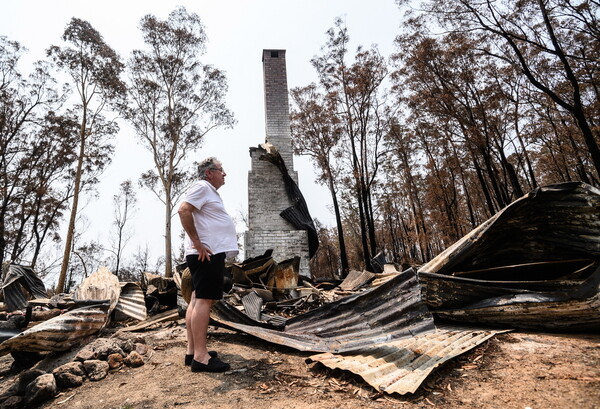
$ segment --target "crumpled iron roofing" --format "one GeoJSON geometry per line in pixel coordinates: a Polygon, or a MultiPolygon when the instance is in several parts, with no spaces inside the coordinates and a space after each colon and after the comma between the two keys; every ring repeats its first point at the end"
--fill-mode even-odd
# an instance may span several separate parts
{"type": "Polygon", "coordinates": [[[56,351],[65,351],[81,340],[88,336],[96,333],[102,329],[107,322],[110,303],[106,303],[87,306],[72,310],[36,325],[24,331],[0,344],[0,357],[14,351],[29,351],[33,352],[56,351]]]}
{"type": "Polygon", "coordinates": [[[423,298],[435,316],[449,320],[502,327],[565,331],[600,331],[600,190],[579,181],[541,187],[515,201],[419,269],[419,279],[423,288],[423,298]]]}
{"type": "Polygon", "coordinates": [[[147,307],[146,309],[144,294],[138,284],[131,282],[120,282],[121,290],[118,301],[115,307],[115,315],[117,318],[119,314],[125,317],[133,318],[142,321],[147,318],[147,307]]]}
{"type": "Polygon", "coordinates": [[[436,368],[445,362],[477,346],[496,334],[507,331],[444,325],[437,327],[436,331],[418,335],[412,338],[394,341],[380,346],[367,348],[357,352],[343,355],[328,353],[313,355],[309,359],[321,363],[329,368],[347,370],[359,375],[368,383],[376,389],[383,392],[404,394],[409,393],[414,393],[429,374],[436,368]]]}
{"type": "Polygon", "coordinates": [[[37,276],[31,267],[13,264],[10,264],[7,271],[2,284],[2,288],[4,295],[4,299],[9,311],[21,310],[26,308],[28,303],[23,293],[24,288],[35,298],[47,298],[47,293],[43,281],[37,276]]]}
{"type": "Polygon", "coordinates": [[[351,351],[375,345],[385,344],[395,340],[435,330],[432,316],[421,301],[420,289],[414,270],[409,269],[380,286],[364,292],[349,296],[306,313],[287,320],[283,330],[277,330],[267,324],[254,321],[233,307],[221,302],[213,311],[212,320],[217,324],[242,331],[268,341],[305,351],[334,352],[351,351]]]}

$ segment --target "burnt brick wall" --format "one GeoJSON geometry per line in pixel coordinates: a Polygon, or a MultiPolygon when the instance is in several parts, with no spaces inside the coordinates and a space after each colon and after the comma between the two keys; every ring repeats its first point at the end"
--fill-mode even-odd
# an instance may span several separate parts
{"type": "Polygon", "coordinates": [[[302,230],[286,230],[282,231],[274,230],[250,230],[245,233],[244,242],[246,257],[254,257],[262,255],[268,249],[273,249],[273,257],[276,262],[281,262],[297,256],[301,256],[300,265],[300,275],[310,277],[308,251],[308,240],[306,232],[302,230]]]}

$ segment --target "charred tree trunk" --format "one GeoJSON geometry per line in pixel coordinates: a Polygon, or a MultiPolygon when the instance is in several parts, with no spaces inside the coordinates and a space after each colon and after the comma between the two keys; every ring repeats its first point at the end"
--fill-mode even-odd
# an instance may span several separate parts
{"type": "Polygon", "coordinates": [[[336,222],[337,231],[339,247],[340,251],[340,257],[342,277],[345,278],[349,271],[349,267],[342,223],[340,210],[335,187],[333,180],[333,177],[330,170],[328,169],[328,176],[329,188],[332,198],[333,205],[336,222]]]}

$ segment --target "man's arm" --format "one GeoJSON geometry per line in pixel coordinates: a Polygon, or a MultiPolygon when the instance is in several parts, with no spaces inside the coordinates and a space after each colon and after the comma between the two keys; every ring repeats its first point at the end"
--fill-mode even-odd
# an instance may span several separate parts
{"type": "Polygon", "coordinates": [[[197,233],[193,218],[193,212],[196,208],[188,202],[184,202],[179,206],[178,212],[182,226],[190,238],[192,242],[193,247],[198,250],[199,256],[199,261],[210,260],[211,251],[203,246],[199,239],[198,233],[197,233]]]}

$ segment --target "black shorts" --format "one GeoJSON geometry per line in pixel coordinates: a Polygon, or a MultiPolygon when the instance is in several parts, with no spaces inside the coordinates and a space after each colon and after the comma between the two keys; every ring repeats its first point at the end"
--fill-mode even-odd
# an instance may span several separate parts
{"type": "Polygon", "coordinates": [[[200,261],[198,255],[194,254],[186,256],[186,260],[192,277],[193,286],[196,298],[203,299],[220,300],[223,296],[225,261],[225,253],[219,253],[210,256],[210,260],[200,261]]]}

